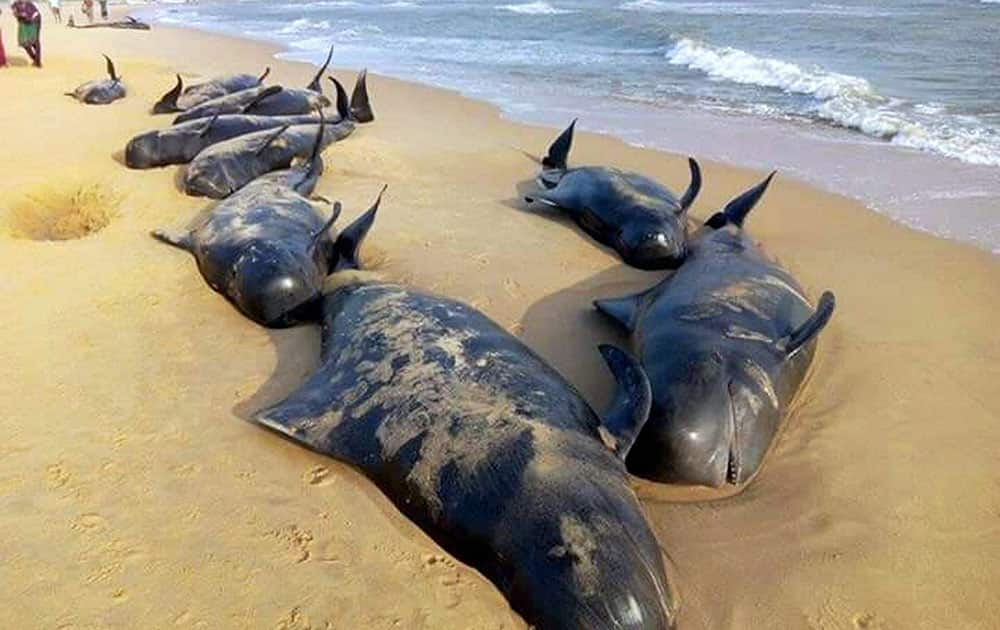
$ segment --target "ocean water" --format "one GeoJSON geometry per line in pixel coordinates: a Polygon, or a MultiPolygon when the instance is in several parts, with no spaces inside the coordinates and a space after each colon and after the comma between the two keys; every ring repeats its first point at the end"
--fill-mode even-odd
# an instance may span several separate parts
{"type": "Polygon", "coordinates": [[[541,0],[507,3],[502,0],[233,0],[159,5],[144,14],[154,21],[245,35],[286,44],[288,58],[320,62],[331,42],[336,45],[335,63],[451,88],[498,104],[510,118],[560,127],[579,115],[581,129],[611,133],[631,142],[754,167],[775,168],[815,184],[853,196],[911,226],[974,243],[1000,253],[1000,0],[846,0],[819,2],[800,0],[541,0]]]}

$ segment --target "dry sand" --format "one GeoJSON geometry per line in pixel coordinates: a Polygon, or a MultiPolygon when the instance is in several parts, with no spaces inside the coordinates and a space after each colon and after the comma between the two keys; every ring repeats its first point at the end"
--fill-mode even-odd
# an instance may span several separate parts
{"type": "MultiPolygon", "coordinates": [[[[2,179],[0,190],[0,344],[6,357],[0,368],[0,571],[2,628],[523,628],[500,594],[478,574],[450,559],[357,473],[246,422],[249,413],[291,391],[317,362],[317,330],[266,331],[248,322],[205,285],[189,256],[151,240],[150,228],[181,226],[207,204],[178,192],[177,169],[131,172],[116,161],[130,135],[168,122],[145,113],[179,69],[190,76],[274,67],[273,80],[302,85],[313,69],[275,61],[267,45],[163,28],[147,33],[43,27],[46,68],[29,69],[15,48],[9,10],[0,20],[13,67],[0,71],[2,179]],[[84,80],[102,76],[101,52],[113,55],[130,91],[128,99],[107,107],[84,107],[61,94],[84,80]]],[[[680,628],[967,629],[1000,627],[995,590],[1000,583],[1000,420],[997,315],[1000,310],[1000,264],[987,253],[906,230],[848,200],[779,177],[748,226],[814,295],[827,287],[837,292],[838,312],[823,336],[816,371],[767,468],[747,493],[725,501],[678,503],[698,493],[639,486],[648,515],[675,569],[684,602],[680,628]]],[[[542,353],[597,405],[605,401],[610,384],[594,345],[620,339],[589,310],[590,299],[648,286],[658,275],[629,270],[563,219],[525,212],[516,200],[515,182],[530,179],[536,168],[518,150],[539,152],[556,132],[505,122],[492,107],[427,87],[372,76],[370,84],[378,120],[330,149],[319,193],[344,200],[347,220],[362,210],[384,182],[390,185],[368,252],[387,259],[383,273],[474,303],[542,353]]],[[[683,157],[630,148],[612,139],[580,134],[573,158],[640,170],[682,189],[688,179],[683,157]]],[[[703,217],[761,175],[706,163],[706,187],[694,211],[703,217]]]]}

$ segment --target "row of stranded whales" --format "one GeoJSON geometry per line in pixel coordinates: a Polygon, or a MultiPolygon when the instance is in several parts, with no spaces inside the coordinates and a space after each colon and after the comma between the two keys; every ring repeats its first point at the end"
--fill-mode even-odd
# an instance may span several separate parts
{"type": "Polygon", "coordinates": [[[185,87],[181,76],[177,73],[175,87],[162,96],[152,107],[151,113],[158,114],[177,113],[193,108],[205,102],[236,92],[260,86],[270,73],[270,67],[266,67],[261,75],[237,74],[215,77],[203,82],[185,87]]]}
{"type": "Polygon", "coordinates": [[[272,171],[288,167],[295,159],[309,156],[313,140],[317,138],[323,148],[350,135],[354,129],[354,123],[348,117],[332,125],[325,125],[320,111],[320,124],[285,124],[278,128],[249,133],[214,144],[204,149],[188,164],[184,177],[184,189],[188,194],[219,199],[227,197],[251,182],[258,177],[272,171]]]}
{"type": "Polygon", "coordinates": [[[67,92],[66,96],[70,96],[83,103],[93,105],[100,105],[109,104],[126,96],[126,89],[120,77],[117,73],[113,62],[106,54],[104,56],[108,78],[88,81],[75,88],[73,92],[67,92]]]}
{"type": "Polygon", "coordinates": [[[331,105],[330,100],[323,93],[321,80],[332,57],[332,46],[325,62],[305,89],[274,86],[265,87],[261,85],[227,94],[201,103],[183,111],[174,120],[174,124],[221,114],[240,113],[266,115],[271,116],[305,114],[331,105]]]}
{"type": "Polygon", "coordinates": [[[346,270],[330,275],[322,300],[322,345],[320,365],[302,387],[283,401],[254,415],[256,421],[310,448],[356,467],[379,487],[397,507],[451,553],[489,578],[530,625],[541,630],[666,630],[674,627],[678,608],[657,541],[631,488],[623,460],[648,414],[651,389],[640,365],[625,352],[609,345],[600,349],[619,386],[607,412],[599,416],[567,381],[523,343],[481,313],[460,302],[346,270]]]}
{"type": "Polygon", "coordinates": [[[815,339],[833,315],[834,294],[824,291],[814,311],[795,279],[759,249],[742,228],[744,219],[764,193],[773,176],[730,202],[724,210],[709,219],[704,232],[691,243],[691,254],[675,273],[642,294],[597,301],[595,307],[630,332],[633,348],[652,382],[653,402],[650,417],[627,461],[630,472],[658,482],[713,486],[744,486],[754,478],[780,427],[787,408],[802,384],[815,352],[815,339]]]}
{"type": "Polygon", "coordinates": [[[160,230],[152,232],[155,238],[190,252],[208,285],[224,296],[245,316],[263,326],[279,328],[317,320],[316,308],[324,280],[331,272],[344,266],[355,267],[358,249],[373,222],[382,195],[369,210],[338,235],[332,228],[342,208],[336,203],[329,218],[322,218],[310,198],[323,168],[324,129],[321,122],[314,135],[313,151],[308,163],[262,175],[211,209],[191,230],[175,233],[160,230]]]}
{"type": "MultiPolygon", "coordinates": [[[[314,112],[309,114],[282,116],[271,116],[240,114],[219,114],[209,118],[193,120],[137,135],[126,145],[125,160],[129,168],[143,169],[190,162],[203,150],[218,143],[251,133],[287,126],[319,123],[320,113],[314,112]]],[[[354,123],[359,122],[354,112],[367,110],[371,114],[366,89],[355,93],[349,102],[343,87],[331,77],[337,91],[335,121],[339,124],[338,131],[345,138],[354,128],[354,123]],[[359,99],[364,105],[358,106],[359,99]]]]}
{"type": "Polygon", "coordinates": [[[537,180],[544,190],[525,198],[530,203],[537,202],[561,209],[595,240],[614,249],[627,264],[642,270],[676,268],[684,259],[687,249],[687,211],[701,190],[701,169],[695,159],[689,159],[691,182],[680,200],[666,187],[641,174],[608,167],[589,166],[569,168],[567,162],[576,123],[575,119],[552,144],[542,162],[543,170],[537,180]]]}

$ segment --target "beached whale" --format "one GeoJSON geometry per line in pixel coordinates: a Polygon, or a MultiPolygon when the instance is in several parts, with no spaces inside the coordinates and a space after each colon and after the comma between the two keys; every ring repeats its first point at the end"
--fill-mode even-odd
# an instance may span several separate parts
{"type": "Polygon", "coordinates": [[[699,165],[693,158],[689,159],[691,181],[684,195],[679,200],[664,186],[640,174],[607,167],[567,167],[576,120],[551,144],[547,156],[542,160],[543,170],[537,181],[545,190],[525,197],[528,203],[537,202],[563,210],[586,232],[599,242],[615,250],[627,264],[642,269],[659,269],[676,268],[686,256],[687,222],[686,213],[701,189],[701,175],[699,165]]]}
{"type": "MultiPolygon", "coordinates": [[[[126,146],[125,155],[126,165],[131,168],[142,169],[174,164],[188,163],[206,148],[224,141],[252,133],[289,125],[316,124],[320,123],[320,113],[286,116],[268,116],[237,114],[221,115],[206,119],[199,119],[144,133],[132,138],[126,146]]],[[[346,135],[354,129],[351,111],[344,88],[336,82],[338,111],[332,120],[343,122],[346,135]]]]}
{"type": "Polygon", "coordinates": [[[268,66],[260,76],[245,74],[226,75],[213,78],[201,83],[185,87],[181,76],[176,74],[176,84],[155,103],[152,109],[152,114],[177,113],[197,106],[207,101],[240,91],[261,86],[270,72],[268,66]]]}
{"type": "MultiPolygon", "coordinates": [[[[189,194],[219,199],[225,198],[260,176],[272,171],[286,168],[291,165],[294,159],[307,157],[320,126],[315,124],[299,124],[295,125],[284,125],[276,129],[269,129],[240,136],[209,146],[200,152],[188,165],[184,178],[185,191],[189,194]]],[[[336,124],[323,126],[322,149],[350,135],[355,127],[351,120],[344,120],[336,124]]]]}
{"type": "Polygon", "coordinates": [[[333,48],[332,46],[324,63],[305,89],[286,88],[268,93],[256,99],[255,88],[234,93],[210,100],[186,110],[175,118],[174,124],[200,118],[210,117],[218,114],[233,113],[237,111],[241,113],[263,115],[292,115],[305,114],[328,106],[332,103],[322,92],[321,78],[332,58],[333,48]]]}
{"type": "Polygon", "coordinates": [[[131,16],[125,16],[122,20],[84,24],[76,24],[71,14],[67,23],[67,27],[82,29],[105,28],[128,30],[141,30],[146,31],[151,30],[149,24],[142,22],[131,16]]]}
{"type": "Polygon", "coordinates": [[[324,280],[329,273],[342,266],[355,267],[358,248],[373,222],[380,201],[338,235],[333,228],[342,207],[335,203],[330,218],[322,218],[308,197],[313,191],[322,168],[322,141],[318,132],[309,164],[263,175],[213,208],[192,230],[177,233],[155,230],[153,237],[192,253],[205,280],[212,288],[227,298],[244,315],[263,326],[279,328],[317,320],[319,301],[324,280]]]}
{"type": "Polygon", "coordinates": [[[539,630],[665,630],[673,627],[678,606],[665,572],[661,551],[632,490],[622,461],[649,409],[649,384],[636,360],[611,345],[600,349],[619,386],[607,412],[599,417],[567,381],[522,343],[484,315],[461,302],[378,280],[359,271],[332,274],[322,301],[322,345],[320,365],[304,385],[285,400],[256,414],[255,420],[319,452],[356,467],[380,487],[396,506],[453,555],[477,569],[493,582],[528,623],[539,630]]]}
{"type": "Polygon", "coordinates": [[[743,221],[770,183],[771,177],[735,199],[706,223],[705,232],[692,241],[690,256],[676,272],[646,292],[624,298],[595,301],[595,307],[630,331],[634,348],[653,385],[653,407],[649,418],[628,459],[628,469],[636,475],[662,482],[720,487],[726,484],[744,486],[756,475],[779,429],[789,405],[804,380],[815,351],[815,339],[832,315],[835,303],[833,293],[824,292],[814,310],[793,276],[765,255],[742,229],[743,221]]]}
{"type": "Polygon", "coordinates": [[[108,56],[104,55],[107,71],[109,78],[105,79],[89,81],[79,86],[72,92],[65,93],[84,103],[101,105],[110,103],[123,98],[126,94],[126,88],[121,81],[121,77],[117,75],[114,64],[108,56]]]}

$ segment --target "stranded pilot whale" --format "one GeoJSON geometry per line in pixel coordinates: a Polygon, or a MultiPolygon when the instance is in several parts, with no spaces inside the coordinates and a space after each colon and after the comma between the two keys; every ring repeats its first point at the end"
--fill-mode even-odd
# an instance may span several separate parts
{"type": "Polygon", "coordinates": [[[121,77],[117,75],[114,64],[108,56],[104,55],[106,62],[106,67],[109,78],[105,79],[89,81],[79,86],[72,92],[65,93],[84,103],[101,105],[110,103],[126,96],[126,89],[121,81],[121,77]]]}
{"type": "Polygon", "coordinates": [[[199,105],[207,101],[240,91],[260,86],[271,71],[268,66],[260,76],[245,74],[226,75],[213,78],[201,83],[185,87],[181,76],[177,73],[175,86],[161,97],[154,105],[152,109],[152,114],[160,114],[181,112],[199,105]]]}
{"type": "Polygon", "coordinates": [[[338,236],[332,228],[340,213],[340,203],[334,205],[332,214],[327,220],[320,216],[307,196],[312,194],[322,167],[322,128],[316,138],[312,157],[307,165],[267,174],[255,180],[236,194],[221,202],[191,231],[178,234],[155,230],[153,237],[193,253],[204,279],[213,289],[222,294],[246,316],[261,325],[278,328],[315,320],[317,304],[325,277],[340,266],[353,266],[361,243],[373,223],[380,200],[338,236]]]}
{"type": "Polygon", "coordinates": [[[815,339],[831,318],[835,304],[833,293],[824,291],[814,311],[794,277],[764,255],[742,228],[744,219],[769,186],[773,173],[765,181],[736,198],[706,223],[705,232],[692,241],[690,256],[675,273],[644,293],[619,299],[596,301],[595,306],[631,333],[633,346],[652,382],[653,404],[649,419],[627,461],[630,472],[656,481],[721,487],[726,483],[741,487],[750,482],[759,469],[790,404],[803,381],[815,351],[815,339]]]}
{"type": "MultiPolygon", "coordinates": [[[[125,156],[126,165],[131,168],[142,169],[190,162],[205,148],[233,138],[268,129],[274,129],[287,125],[318,124],[320,116],[319,112],[306,115],[284,116],[265,116],[240,114],[220,115],[207,119],[199,119],[140,134],[131,139],[126,147],[125,156]]],[[[342,86],[336,82],[338,116],[345,136],[355,129],[352,111],[342,86]]]]}
{"type": "Polygon", "coordinates": [[[360,469],[410,518],[452,554],[486,575],[530,625],[541,630],[665,630],[673,627],[678,607],[667,579],[659,546],[631,489],[622,460],[648,413],[650,390],[640,365],[626,353],[609,345],[600,349],[619,386],[608,411],[600,418],[574,388],[530,349],[482,314],[461,302],[380,281],[361,272],[341,271],[330,276],[322,301],[322,346],[320,367],[295,394],[254,416],[256,421],[309,447],[360,469]]]}
{"type": "Polygon", "coordinates": [[[597,241],[614,249],[628,265],[642,269],[676,268],[686,256],[687,217],[686,213],[701,189],[701,174],[698,162],[689,157],[691,181],[680,201],[664,186],[640,174],[607,167],[567,167],[567,159],[571,147],[576,120],[552,143],[542,163],[543,169],[537,181],[545,190],[525,198],[528,203],[538,202],[564,210],[586,232],[597,241]]]}
{"type": "Polygon", "coordinates": [[[239,136],[210,146],[201,151],[188,165],[184,179],[185,190],[188,194],[205,196],[217,199],[225,198],[260,176],[272,171],[288,167],[296,157],[303,158],[308,156],[315,137],[322,139],[322,149],[350,135],[355,126],[349,119],[335,125],[326,126],[321,120],[320,124],[283,125],[277,129],[271,129],[239,136]]]}
{"type": "Polygon", "coordinates": [[[265,115],[290,115],[305,114],[329,106],[331,101],[322,93],[321,79],[332,58],[333,48],[332,45],[324,63],[305,89],[283,88],[262,93],[259,88],[252,88],[219,97],[202,103],[183,112],[174,119],[175,124],[191,120],[213,116],[217,114],[238,113],[265,115]]]}

